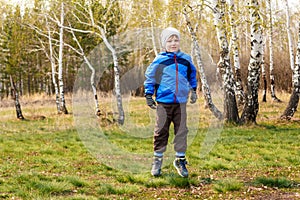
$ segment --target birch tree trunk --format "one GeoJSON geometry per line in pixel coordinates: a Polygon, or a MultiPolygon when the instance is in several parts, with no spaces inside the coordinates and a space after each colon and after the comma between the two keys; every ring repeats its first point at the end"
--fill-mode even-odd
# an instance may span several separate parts
{"type": "Polygon", "coordinates": [[[263,102],[267,102],[267,98],[266,100],[267,94],[267,77],[265,67],[264,54],[265,56],[265,43],[266,39],[262,40],[264,41],[262,47],[262,60],[261,67],[262,75],[263,89],[262,100],[263,102]]]}
{"type": "Polygon", "coordinates": [[[91,2],[88,1],[88,10],[91,22],[91,26],[99,30],[100,34],[99,34],[101,38],[105,44],[107,48],[111,51],[113,57],[114,69],[114,87],[116,95],[117,105],[119,117],[118,115],[118,123],[121,125],[123,125],[125,121],[125,114],[123,108],[121,92],[120,85],[120,77],[118,64],[118,60],[115,49],[113,47],[109,42],[106,36],[105,29],[96,24],[94,20],[94,14],[91,7],[91,2]]]}
{"type": "Polygon", "coordinates": [[[289,51],[290,61],[290,66],[293,71],[294,69],[295,65],[294,58],[295,60],[294,55],[293,43],[292,36],[290,26],[290,16],[289,9],[288,0],[285,0],[286,16],[286,27],[288,38],[289,51]]]}
{"type": "Polygon", "coordinates": [[[118,123],[121,125],[123,125],[125,120],[125,114],[123,109],[121,92],[120,85],[120,77],[118,64],[118,60],[115,49],[112,46],[107,39],[105,33],[103,29],[100,29],[100,32],[103,40],[105,44],[111,52],[113,57],[114,69],[114,85],[116,96],[118,111],[119,116],[118,117],[118,123]]]}
{"type": "MultiPolygon", "coordinates": [[[[93,66],[91,64],[86,56],[82,47],[72,29],[71,31],[73,38],[77,44],[80,50],[79,54],[82,56],[83,56],[85,62],[88,66],[92,73],[91,72],[90,82],[92,89],[94,97],[95,109],[95,113],[98,118],[101,114],[101,111],[100,111],[98,99],[96,86],[95,83],[95,70],[93,66]]],[[[70,25],[69,25],[70,27],[72,26],[70,25]]]]}
{"type": "Polygon", "coordinates": [[[236,22],[238,19],[237,14],[236,16],[236,11],[235,7],[234,0],[229,0],[229,13],[231,28],[232,38],[233,56],[233,60],[235,72],[235,88],[237,99],[238,105],[243,105],[245,100],[242,82],[241,77],[240,62],[239,53],[238,40],[238,36],[236,26],[236,22]]]}
{"type": "Polygon", "coordinates": [[[218,65],[219,71],[222,77],[223,82],[224,94],[224,118],[226,121],[239,123],[238,111],[235,94],[234,87],[234,79],[232,70],[230,65],[229,48],[226,31],[224,15],[225,11],[226,4],[226,0],[213,0],[214,18],[214,23],[216,28],[219,45],[220,51],[220,59],[218,65]]]}
{"type": "Polygon", "coordinates": [[[61,103],[60,108],[60,112],[65,113],[63,114],[68,114],[68,112],[66,106],[64,94],[64,90],[63,75],[63,52],[64,42],[63,38],[64,30],[64,4],[62,1],[61,6],[61,16],[60,20],[61,20],[59,25],[60,29],[59,38],[60,43],[59,44],[59,54],[58,67],[59,67],[58,74],[59,72],[58,77],[60,92],[60,99],[61,103]]]}
{"type": "Polygon", "coordinates": [[[202,85],[202,90],[206,103],[206,104],[211,112],[212,112],[217,119],[221,120],[223,119],[223,115],[214,104],[212,100],[210,89],[205,75],[203,67],[202,62],[201,56],[200,49],[196,35],[193,29],[190,21],[188,15],[187,6],[184,10],[184,14],[186,21],[187,26],[189,31],[191,35],[195,50],[196,58],[198,67],[199,75],[200,73],[200,78],[202,85]]]}
{"type": "Polygon", "coordinates": [[[275,86],[274,66],[273,57],[273,20],[272,9],[271,0],[268,0],[269,10],[270,23],[269,24],[269,48],[270,68],[270,78],[271,96],[272,100],[277,102],[281,102],[281,100],[276,97],[275,86]]]}
{"type": "Polygon", "coordinates": [[[299,101],[300,91],[300,22],[299,25],[298,43],[297,47],[296,60],[295,66],[293,70],[293,91],[290,98],[288,105],[284,112],[281,116],[280,118],[283,119],[290,120],[293,116],[297,109],[299,101]]]}
{"type": "MultiPolygon", "coordinates": [[[[118,60],[116,52],[112,45],[109,42],[106,36],[106,24],[98,21],[96,22],[95,23],[93,10],[91,6],[92,2],[90,1],[86,1],[86,5],[87,7],[86,12],[88,13],[84,16],[89,17],[87,22],[80,21],[80,23],[84,24],[85,25],[89,25],[91,29],[90,30],[86,30],[76,29],[69,27],[63,27],[65,28],[69,30],[70,30],[83,33],[95,34],[101,38],[104,42],[107,48],[111,51],[113,59],[114,69],[114,86],[116,95],[118,111],[119,116],[118,117],[118,123],[122,125],[124,124],[125,118],[125,114],[123,109],[121,92],[120,85],[120,77],[118,65],[118,60]],[[95,31],[98,30],[99,32],[95,31]]],[[[97,100],[97,96],[94,96],[95,102],[97,107],[98,103],[96,102],[97,100]]],[[[94,84],[92,78],[93,80],[93,74],[91,77],[91,82],[92,86],[94,84]]],[[[110,8],[110,4],[106,11],[108,12],[108,11],[111,7],[110,8]]],[[[95,88],[94,86],[93,92],[96,93],[95,88]]],[[[89,60],[85,59],[86,63],[89,60]]],[[[99,109],[99,115],[101,114],[99,109]]],[[[76,14],[74,16],[77,18],[76,14]]],[[[97,110],[96,113],[97,115],[97,110]]]]}
{"type": "Polygon", "coordinates": [[[60,105],[59,92],[58,85],[56,81],[56,72],[55,61],[53,52],[52,39],[50,29],[48,22],[48,20],[46,17],[46,25],[48,33],[49,49],[49,59],[51,64],[51,68],[52,80],[54,87],[55,90],[56,102],[57,111],[59,114],[60,110],[60,105]]]}
{"type": "Polygon", "coordinates": [[[15,84],[11,75],[10,74],[10,79],[12,91],[12,94],[15,102],[16,112],[17,118],[23,120],[25,119],[23,115],[22,114],[21,106],[19,101],[19,97],[18,90],[16,88],[15,84]]]}
{"type": "Polygon", "coordinates": [[[262,61],[262,48],[263,42],[262,37],[261,18],[259,14],[259,7],[258,0],[251,0],[250,7],[251,35],[251,49],[250,62],[248,66],[247,88],[246,101],[242,114],[241,119],[241,123],[256,123],[256,118],[258,113],[259,107],[258,96],[260,76],[260,68],[262,61]]]}

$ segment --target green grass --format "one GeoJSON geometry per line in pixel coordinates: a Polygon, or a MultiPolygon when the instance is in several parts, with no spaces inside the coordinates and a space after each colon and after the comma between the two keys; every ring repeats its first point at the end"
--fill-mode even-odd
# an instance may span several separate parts
{"type": "Polygon", "coordinates": [[[223,179],[225,180],[218,181],[214,186],[214,188],[217,192],[222,193],[230,192],[234,191],[238,191],[242,188],[243,184],[238,181],[233,179],[223,179]]]}
{"type": "MultiPolygon", "coordinates": [[[[258,125],[246,126],[237,126],[229,125],[223,128],[219,135],[207,142],[212,142],[213,146],[207,155],[201,157],[201,149],[204,139],[208,137],[208,126],[212,118],[211,114],[201,106],[197,133],[189,145],[187,155],[189,163],[188,167],[190,174],[189,178],[181,178],[172,165],[173,148],[169,148],[171,159],[164,161],[163,176],[155,178],[148,173],[152,162],[143,157],[131,156],[127,158],[126,153],[114,154],[119,152],[101,145],[106,145],[103,140],[109,141],[111,145],[129,154],[151,153],[152,149],[152,131],[152,127],[147,128],[150,122],[149,115],[145,112],[144,99],[135,98],[130,103],[130,123],[139,127],[122,127],[112,124],[107,124],[94,128],[84,130],[85,135],[78,131],[72,114],[66,115],[57,115],[55,111],[55,105],[47,105],[43,107],[24,107],[23,113],[27,120],[23,121],[15,119],[14,107],[0,107],[0,199],[122,199],[219,199],[221,194],[222,199],[244,199],[263,196],[267,199],[275,198],[282,199],[288,193],[290,199],[295,199],[298,194],[300,179],[300,125],[299,121],[282,122],[277,120],[286,104],[265,103],[261,105],[258,120],[258,125]],[[101,159],[97,159],[97,155],[104,155],[110,151],[113,152],[107,160],[111,163],[103,163],[101,159]],[[147,170],[131,174],[133,167],[139,168],[140,163],[147,170]],[[47,117],[43,120],[32,118],[38,112],[47,117]],[[91,139],[90,143],[85,142],[86,138],[91,139]],[[131,170],[126,170],[128,162],[131,170]]],[[[299,113],[294,117],[299,118],[299,113]]]]}
{"type": "Polygon", "coordinates": [[[266,186],[276,188],[291,188],[297,185],[298,184],[294,182],[285,178],[281,178],[263,177],[257,177],[254,181],[254,185],[256,185],[261,186],[259,185],[266,186]]]}

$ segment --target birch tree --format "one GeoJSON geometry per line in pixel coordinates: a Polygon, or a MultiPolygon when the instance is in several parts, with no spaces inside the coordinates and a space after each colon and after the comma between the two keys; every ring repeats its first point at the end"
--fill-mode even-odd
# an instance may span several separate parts
{"type": "MultiPolygon", "coordinates": [[[[46,48],[44,51],[49,60],[51,64],[51,72],[52,82],[54,86],[55,94],[56,98],[56,102],[57,112],[59,113],[61,109],[60,108],[59,90],[58,85],[56,79],[56,64],[53,50],[52,39],[50,28],[47,17],[46,18],[46,26],[48,34],[49,51],[49,55],[46,50],[46,48]]],[[[43,46],[42,42],[41,43],[43,46]]]]}
{"type": "Polygon", "coordinates": [[[125,118],[125,114],[123,109],[121,92],[120,85],[120,74],[119,69],[118,60],[115,49],[113,47],[109,42],[107,38],[103,29],[100,29],[101,36],[104,42],[107,47],[111,52],[113,57],[114,71],[114,84],[116,97],[118,110],[119,117],[118,118],[118,123],[122,125],[124,124],[125,118]]]}
{"type": "Polygon", "coordinates": [[[300,22],[299,25],[298,42],[296,56],[296,62],[293,71],[293,79],[292,77],[293,83],[293,91],[290,97],[288,105],[283,113],[280,118],[283,119],[290,120],[293,116],[297,109],[299,101],[300,91],[300,22]]]}
{"type": "Polygon", "coordinates": [[[273,20],[272,9],[271,0],[268,0],[269,12],[269,47],[269,57],[270,67],[269,65],[270,73],[270,78],[271,96],[272,100],[277,102],[281,102],[281,100],[277,98],[275,88],[275,81],[274,70],[274,66],[273,45],[273,20]]]}
{"type": "Polygon", "coordinates": [[[83,24],[86,28],[86,30],[69,27],[63,27],[69,30],[76,32],[94,34],[101,38],[106,46],[110,51],[112,55],[113,60],[114,78],[114,89],[116,97],[118,112],[118,123],[123,126],[125,119],[125,112],[124,114],[122,99],[120,85],[120,75],[119,68],[118,59],[116,51],[108,39],[109,34],[111,34],[116,31],[111,27],[106,25],[113,23],[113,20],[119,20],[113,18],[113,14],[112,9],[114,5],[115,1],[107,2],[107,6],[104,10],[105,15],[102,16],[102,19],[98,19],[93,16],[98,16],[98,12],[104,12],[96,9],[103,8],[100,2],[87,1],[85,5],[75,4],[80,7],[83,11],[77,10],[80,15],[75,15],[78,13],[73,13],[74,18],[79,22],[77,23],[83,24]]]}
{"type": "Polygon", "coordinates": [[[223,82],[224,94],[224,117],[226,121],[239,123],[238,111],[235,94],[234,87],[234,80],[233,73],[231,67],[229,53],[229,47],[227,39],[227,34],[225,24],[225,12],[226,0],[213,0],[212,3],[214,14],[214,23],[216,28],[220,51],[220,56],[218,64],[219,71],[222,77],[223,82]]]}
{"type": "MultiPolygon", "coordinates": [[[[78,54],[82,56],[85,62],[88,66],[92,73],[91,72],[90,82],[92,89],[94,97],[95,108],[95,112],[96,116],[100,116],[101,115],[101,111],[100,111],[98,99],[97,90],[95,83],[95,69],[89,61],[89,60],[86,55],[74,32],[75,31],[71,30],[72,35],[79,49],[79,51],[75,50],[78,54]]],[[[69,22],[69,27],[71,27],[71,25],[69,22]]]]}
{"type": "MultiPolygon", "coordinates": [[[[45,26],[46,30],[43,30],[33,24],[28,24],[29,27],[34,30],[38,34],[37,38],[40,44],[42,50],[48,59],[50,63],[51,71],[51,77],[52,83],[54,87],[56,103],[57,113],[62,113],[61,104],[60,92],[61,86],[63,90],[64,86],[63,81],[60,87],[57,82],[58,77],[57,64],[62,57],[62,54],[60,58],[56,55],[55,47],[56,47],[58,43],[58,47],[61,47],[60,43],[64,41],[57,40],[53,34],[60,34],[54,29],[56,28],[51,27],[51,24],[48,19],[49,18],[53,21],[54,21],[58,26],[60,22],[50,17],[45,14],[43,17],[45,18],[45,26]],[[43,38],[47,38],[44,41],[43,38]]],[[[60,61],[61,65],[61,73],[62,71],[62,60],[60,61]]],[[[63,46],[65,45],[64,43],[63,46]]]]}
{"type": "Polygon", "coordinates": [[[290,16],[288,0],[285,0],[285,4],[286,20],[286,28],[288,39],[289,54],[290,62],[290,66],[293,71],[295,66],[294,58],[295,60],[294,52],[293,41],[291,32],[290,23],[290,16]]]}
{"type": "MultiPolygon", "coordinates": [[[[49,50],[46,50],[46,48],[43,41],[39,38],[38,38],[42,47],[44,52],[49,60],[51,64],[52,73],[52,79],[55,90],[56,97],[57,111],[61,113],[60,108],[59,90],[58,85],[56,81],[56,77],[58,73],[56,71],[56,60],[58,61],[59,60],[55,55],[54,47],[53,42],[57,43],[60,45],[57,47],[61,47],[61,42],[53,37],[51,33],[50,27],[50,23],[48,21],[48,16],[43,16],[47,19],[46,20],[47,35],[43,33],[43,31],[31,25],[32,28],[36,30],[36,31],[40,36],[45,37],[48,39],[49,50]]],[[[94,95],[95,107],[95,114],[98,116],[102,115],[100,110],[97,93],[97,91],[95,83],[95,70],[94,68],[89,61],[86,55],[82,46],[78,40],[72,29],[71,23],[69,21],[69,26],[71,29],[71,35],[77,46],[77,47],[72,46],[72,44],[70,44],[63,42],[63,46],[65,46],[74,51],[77,55],[82,56],[85,62],[91,71],[92,72],[90,80],[91,82],[92,90],[94,95]]],[[[52,18],[52,22],[53,20],[56,24],[60,23],[56,20],[52,18]]],[[[67,27],[63,26],[64,30],[65,29],[67,27]]]]}
{"type": "Polygon", "coordinates": [[[202,85],[202,90],[206,103],[206,104],[211,112],[212,112],[217,119],[221,120],[223,119],[223,115],[214,104],[212,99],[211,94],[210,88],[207,82],[206,76],[205,75],[201,57],[200,48],[198,43],[198,39],[189,19],[188,15],[192,8],[190,6],[186,6],[183,13],[184,13],[185,18],[187,26],[192,38],[194,49],[195,47],[195,52],[197,63],[197,68],[199,72],[202,85]]]}
{"type": "Polygon", "coordinates": [[[251,31],[251,49],[250,62],[248,66],[247,88],[246,99],[245,105],[242,113],[241,120],[242,123],[256,123],[256,118],[258,113],[259,107],[258,96],[260,76],[260,70],[262,59],[262,47],[263,43],[262,39],[262,35],[261,18],[259,12],[259,7],[258,0],[251,0],[249,6],[250,11],[251,31]]]}
{"type": "Polygon", "coordinates": [[[231,34],[232,34],[231,38],[233,53],[233,61],[235,72],[235,88],[237,99],[238,106],[239,105],[243,105],[244,103],[244,94],[242,82],[241,77],[240,61],[239,54],[238,38],[237,27],[237,21],[239,20],[237,15],[236,8],[235,3],[234,5],[234,0],[229,0],[229,14],[231,29],[231,34]]]}
{"type": "MultiPolygon", "coordinates": [[[[263,39],[262,52],[262,61],[261,65],[262,79],[263,86],[262,87],[262,102],[267,102],[267,78],[265,64],[265,59],[264,61],[265,55],[265,47],[266,39],[263,39]]],[[[263,38],[265,38],[264,36],[263,38]]]]}
{"type": "Polygon", "coordinates": [[[12,92],[12,95],[15,102],[15,105],[17,118],[22,120],[25,119],[22,113],[21,105],[19,101],[19,93],[17,89],[13,80],[12,76],[10,74],[10,80],[12,92]]]}
{"type": "Polygon", "coordinates": [[[17,117],[19,119],[24,119],[22,112],[20,103],[19,98],[22,94],[22,79],[24,75],[23,71],[24,72],[22,60],[27,52],[24,51],[25,48],[24,45],[26,41],[21,40],[25,38],[25,34],[24,27],[22,27],[22,19],[20,9],[17,5],[15,12],[9,12],[7,18],[4,23],[0,37],[1,60],[3,60],[3,65],[0,64],[1,68],[3,68],[0,73],[8,78],[7,83],[7,88],[11,90],[10,93],[12,95],[15,105],[17,117]]]}
{"type": "Polygon", "coordinates": [[[59,49],[58,68],[58,75],[60,98],[60,111],[65,114],[69,114],[68,113],[66,106],[64,92],[63,72],[63,56],[64,38],[64,15],[65,17],[64,8],[64,4],[65,3],[61,2],[61,8],[59,28],[60,29],[59,34],[59,49]]]}
{"type": "Polygon", "coordinates": [[[105,25],[104,28],[103,28],[95,23],[94,16],[94,12],[93,14],[92,8],[90,3],[88,3],[88,10],[91,22],[91,26],[99,30],[99,35],[109,50],[111,51],[113,59],[114,69],[114,83],[116,98],[117,102],[118,114],[118,123],[122,125],[124,124],[125,118],[125,114],[123,108],[121,92],[120,85],[120,75],[118,63],[118,60],[115,49],[113,47],[109,42],[106,35],[107,34],[105,29],[106,27],[105,25]]]}

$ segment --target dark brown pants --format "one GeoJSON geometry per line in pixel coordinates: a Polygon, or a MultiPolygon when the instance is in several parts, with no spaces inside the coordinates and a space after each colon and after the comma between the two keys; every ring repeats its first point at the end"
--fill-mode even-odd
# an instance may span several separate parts
{"type": "Polygon", "coordinates": [[[169,133],[169,128],[172,121],[174,125],[174,135],[175,133],[174,142],[174,150],[177,152],[186,152],[187,146],[187,135],[188,131],[186,123],[187,117],[186,108],[186,104],[166,104],[160,103],[157,105],[156,122],[154,133],[154,152],[165,152],[168,143],[169,133]]]}

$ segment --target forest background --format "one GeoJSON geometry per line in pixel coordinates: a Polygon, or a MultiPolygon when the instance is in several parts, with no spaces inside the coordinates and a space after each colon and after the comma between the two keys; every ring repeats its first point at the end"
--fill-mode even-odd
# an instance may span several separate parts
{"type": "MultiPolygon", "coordinates": [[[[1,45],[0,72],[1,76],[0,83],[0,98],[9,97],[11,90],[10,76],[11,74],[21,95],[45,94],[50,95],[54,94],[54,89],[51,72],[51,61],[49,61],[49,42],[47,36],[48,28],[51,32],[51,36],[54,41],[52,45],[55,66],[62,62],[63,80],[65,93],[72,93],[74,84],[78,71],[84,60],[82,55],[78,54],[75,49],[79,50],[70,31],[65,31],[63,37],[65,44],[63,50],[63,61],[58,60],[59,48],[59,27],[58,20],[61,13],[60,3],[56,1],[43,1],[35,0],[33,3],[21,6],[8,4],[1,0],[1,45]]],[[[178,0],[170,2],[161,0],[146,1],[96,1],[94,19],[101,27],[105,28],[107,38],[112,38],[129,30],[153,27],[158,28],[173,26],[177,28],[184,34],[190,36],[182,12],[185,5],[199,5],[191,15],[190,19],[193,25],[198,27],[197,36],[201,47],[217,62],[220,52],[214,24],[213,11],[200,2],[178,0]]],[[[263,26],[265,49],[264,62],[267,69],[270,63],[269,57],[268,38],[271,15],[273,24],[273,50],[275,83],[277,90],[290,92],[292,85],[291,79],[292,71],[290,66],[288,38],[286,28],[286,13],[284,1],[272,1],[272,16],[268,10],[267,1],[260,1],[260,12],[263,19],[263,26]]],[[[246,1],[235,1],[237,12],[235,23],[238,31],[238,40],[242,80],[245,84],[250,54],[250,32],[249,9],[246,1]]],[[[83,23],[78,20],[79,13],[84,13],[84,9],[79,7],[84,5],[84,1],[65,1],[65,17],[76,29],[87,30],[83,23]]],[[[97,46],[104,41],[94,33],[86,31],[87,32],[74,32],[86,56],[97,46]]],[[[290,26],[294,51],[295,53],[298,39],[299,8],[291,2],[290,15],[290,26]]],[[[114,84],[112,67],[107,67],[106,72],[96,84],[98,89],[105,92],[112,91],[114,84]]],[[[121,57],[119,62],[120,77],[133,67],[121,57]]],[[[268,69],[266,70],[268,83],[270,81],[268,69]]],[[[148,57],[144,62],[150,62],[153,57],[148,57]]],[[[230,39],[230,28],[228,22],[227,27],[230,39]]]]}
{"type": "MultiPolygon", "coordinates": [[[[136,157],[121,156],[116,159],[109,158],[106,146],[102,146],[103,136],[126,152],[151,153],[152,137],[152,126],[144,128],[139,138],[123,132],[129,127],[115,126],[111,118],[96,123],[95,133],[80,126],[96,118],[94,112],[90,113],[89,107],[81,103],[93,101],[92,89],[96,89],[101,105],[110,108],[110,99],[115,92],[115,76],[119,73],[121,79],[138,66],[138,72],[142,74],[159,49],[158,43],[136,46],[141,50],[136,52],[129,40],[123,46],[122,37],[141,31],[142,35],[135,38],[151,38],[153,29],[159,31],[168,26],[173,26],[179,29],[186,40],[190,36],[183,11],[189,4],[189,18],[196,33],[202,54],[203,64],[207,74],[215,77],[216,64],[220,56],[220,50],[215,23],[215,17],[209,1],[161,0],[135,1],[89,1],[85,0],[51,1],[36,0],[26,4],[8,3],[1,0],[0,67],[1,122],[0,145],[1,152],[0,163],[0,198],[8,199],[171,199],[295,199],[299,197],[299,112],[292,121],[279,121],[278,118],[283,110],[293,88],[285,0],[258,1],[263,31],[264,61],[268,91],[267,103],[261,104],[258,117],[258,124],[247,126],[236,126],[229,124],[223,129],[214,129],[208,126],[213,121],[208,113],[199,86],[199,110],[189,107],[195,115],[200,113],[200,117],[191,122],[190,130],[197,130],[193,143],[189,146],[188,157],[191,162],[189,179],[183,179],[177,176],[172,166],[166,165],[163,176],[154,180],[148,172],[152,156],[132,162],[136,157]],[[71,115],[56,115],[54,103],[58,90],[67,95],[66,104],[71,104],[77,82],[84,83],[88,91],[87,95],[77,94],[77,107],[70,108],[71,115]],[[86,65],[96,49],[111,55],[108,43],[116,50],[121,50],[123,54],[117,54],[118,71],[115,70],[113,56],[103,62],[102,57],[95,53],[94,62],[86,65]],[[15,96],[19,96],[25,112],[25,120],[15,120],[13,112],[15,96]],[[144,161],[146,171],[141,173],[124,173],[122,164],[136,165],[144,161]],[[276,90],[281,103],[273,100],[270,96],[270,67],[272,63],[276,90]],[[213,140],[206,156],[199,158],[199,149],[206,142],[205,138],[213,140]],[[219,131],[217,138],[207,137],[209,128],[219,131]],[[90,78],[94,68],[96,72],[94,83],[90,78]],[[96,159],[103,151],[107,159],[96,159]],[[271,28],[272,23],[272,48],[269,47],[271,28]],[[76,109],[81,109],[81,114],[86,114],[86,118],[79,115],[76,109]],[[107,164],[114,161],[115,166],[107,164]]],[[[234,1],[237,13],[234,23],[237,28],[242,82],[246,86],[251,47],[251,33],[248,1],[234,1]]],[[[149,123],[149,114],[144,98],[132,98],[130,103],[133,110],[128,113],[136,126],[149,123]]],[[[296,52],[299,32],[299,2],[289,1],[291,39],[293,52],[296,52]]],[[[233,42],[229,17],[225,15],[225,24],[229,43],[233,42]]],[[[132,95],[143,96],[142,84],[130,91],[132,95]]],[[[131,75],[127,80],[137,86],[136,81],[131,75]]]]}

